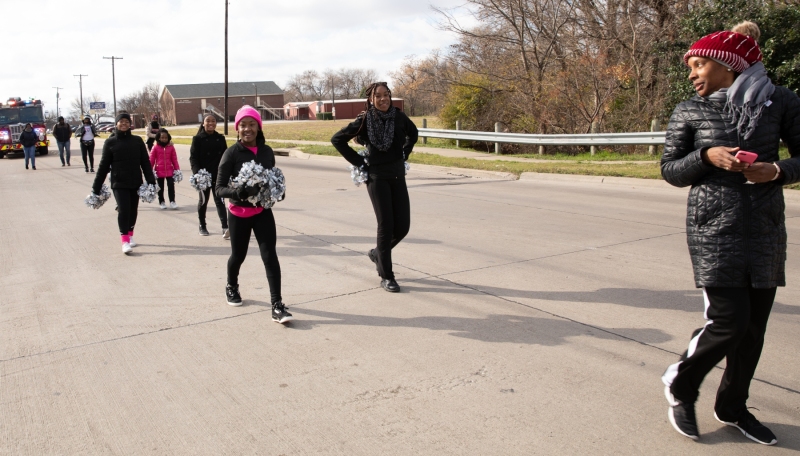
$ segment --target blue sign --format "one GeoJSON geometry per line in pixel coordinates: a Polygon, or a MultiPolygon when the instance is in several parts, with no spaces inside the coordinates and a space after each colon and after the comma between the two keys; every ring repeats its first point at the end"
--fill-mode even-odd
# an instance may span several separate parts
{"type": "Polygon", "coordinates": [[[95,110],[104,110],[106,109],[105,102],[90,102],[90,109],[95,110]]]}

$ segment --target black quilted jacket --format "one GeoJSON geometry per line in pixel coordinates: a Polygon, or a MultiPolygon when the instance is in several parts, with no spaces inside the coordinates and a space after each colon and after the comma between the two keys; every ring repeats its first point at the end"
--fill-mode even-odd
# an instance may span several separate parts
{"type": "Polygon", "coordinates": [[[783,87],[776,87],[769,106],[765,108],[755,132],[748,141],[740,135],[728,115],[724,114],[722,104],[697,96],[678,105],[670,118],[661,165],[662,177],[671,184],[680,187],[690,186],[687,209],[687,239],[697,287],[743,287],[751,283],[754,288],[770,288],[785,285],[786,232],[784,222],[784,202],[782,186],[800,181],[800,100],[795,93],[783,87]],[[778,162],[783,176],[774,182],[749,185],[742,173],[731,172],[705,164],[700,156],[702,151],[715,146],[739,147],[743,150],[758,153],[758,162],[778,162]],[[791,158],[779,162],[778,147],[781,138],[788,147],[791,158]]]}

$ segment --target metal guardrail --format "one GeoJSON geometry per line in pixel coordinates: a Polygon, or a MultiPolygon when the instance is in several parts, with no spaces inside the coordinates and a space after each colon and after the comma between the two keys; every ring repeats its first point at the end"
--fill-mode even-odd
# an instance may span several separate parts
{"type": "Polygon", "coordinates": [[[419,128],[419,137],[450,139],[470,141],[478,141],[492,143],[507,143],[536,145],[575,146],[627,145],[665,145],[665,132],[606,133],[586,134],[533,134],[505,133],[419,128]]]}

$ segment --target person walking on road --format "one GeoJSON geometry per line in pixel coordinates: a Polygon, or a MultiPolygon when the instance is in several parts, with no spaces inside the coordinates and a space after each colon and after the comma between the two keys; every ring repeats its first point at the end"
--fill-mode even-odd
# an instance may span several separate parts
{"type": "Polygon", "coordinates": [[[227,303],[232,306],[242,306],[242,300],[239,291],[238,277],[241,266],[247,255],[251,232],[255,235],[266,272],[271,297],[273,321],[280,323],[291,321],[293,316],[282,302],[281,289],[281,271],[276,249],[276,226],[271,208],[263,208],[247,201],[247,197],[258,194],[260,187],[245,187],[235,189],[227,185],[231,178],[236,177],[244,164],[253,161],[267,169],[275,167],[275,157],[273,151],[265,142],[260,114],[252,106],[244,105],[237,113],[235,119],[235,128],[238,134],[238,141],[224,152],[219,165],[216,183],[216,194],[228,200],[231,253],[227,266],[227,284],[225,292],[227,303]]]}
{"type": "Polygon", "coordinates": [[[212,186],[200,194],[197,207],[199,222],[199,234],[203,236],[209,236],[206,221],[206,212],[209,199],[212,195],[221,224],[224,239],[229,239],[228,218],[223,199],[217,195],[215,187],[219,164],[223,154],[227,148],[226,138],[215,130],[217,122],[213,115],[207,114],[203,120],[197,134],[193,137],[190,152],[190,164],[193,174],[197,174],[203,168],[212,175],[212,186]]]}
{"type": "Polygon", "coordinates": [[[137,192],[143,181],[142,175],[149,184],[156,185],[156,180],[150,162],[145,144],[141,137],[131,134],[131,116],[125,112],[116,117],[115,135],[105,140],[100,161],[93,185],[92,190],[95,195],[99,195],[106,176],[110,173],[111,188],[118,207],[118,225],[121,236],[122,248],[122,253],[129,254],[136,245],[133,236],[138,213],[139,196],[137,192]]]}
{"type": "Polygon", "coordinates": [[[38,140],[38,137],[34,131],[31,123],[27,123],[19,137],[19,141],[23,148],[25,163],[25,168],[29,170],[29,161],[33,170],[36,170],[35,162],[36,144],[38,140]]]}
{"type": "Polygon", "coordinates": [[[147,129],[146,134],[148,139],[146,143],[148,151],[151,151],[161,128],[159,124],[157,115],[153,115],[150,123],[147,129]]]}
{"type": "Polygon", "coordinates": [[[691,186],[688,197],[686,231],[696,286],[703,289],[706,324],[694,332],[687,351],[662,376],[669,407],[668,420],[679,433],[695,440],[700,438],[694,409],[701,383],[716,364],[726,357],[726,367],[716,395],[714,415],[719,422],[739,429],[747,438],[766,445],[778,443],[776,436],[747,409],[749,390],[762,350],[767,323],[778,286],[785,286],[785,266],[787,239],[785,224],[783,186],[800,181],[800,98],[789,89],[773,85],[765,70],[757,41],[760,34],[757,25],[746,21],[730,31],[715,32],[696,41],[684,56],[697,96],[676,106],[669,122],[661,165],[662,175],[667,182],[678,187],[691,186]],[[780,160],[778,152],[781,138],[788,147],[791,158],[780,160]],[[736,156],[740,150],[758,155],[751,165],[736,156]]]}
{"type": "Polygon", "coordinates": [[[82,122],[82,126],[76,130],[75,136],[80,139],[81,152],[85,168],[85,173],[94,172],[94,160],[95,138],[97,134],[95,127],[92,123],[90,117],[86,116],[82,122]]]}
{"type": "Polygon", "coordinates": [[[151,150],[149,156],[151,165],[155,171],[159,187],[158,194],[160,209],[166,209],[164,194],[164,183],[165,179],[168,187],[168,195],[170,202],[170,208],[174,210],[178,207],[175,200],[175,192],[174,171],[180,169],[175,148],[171,142],[171,136],[167,130],[162,128],[157,135],[156,143],[151,150]]]}
{"type": "Polygon", "coordinates": [[[62,167],[67,166],[71,166],[70,161],[70,141],[72,134],[71,126],[64,120],[63,116],[59,116],[58,121],[53,128],[53,135],[56,140],[59,152],[59,156],[62,163],[62,167]]]}
{"type": "Polygon", "coordinates": [[[367,110],[333,136],[331,142],[347,161],[357,168],[365,165],[365,159],[347,143],[353,138],[368,150],[368,175],[367,188],[377,220],[377,247],[368,252],[368,256],[375,265],[381,280],[381,286],[388,292],[399,292],[400,288],[395,279],[392,267],[392,251],[410,230],[410,203],[405,178],[405,163],[418,139],[418,130],[414,123],[402,112],[392,105],[391,93],[386,82],[376,82],[366,88],[367,110]]]}

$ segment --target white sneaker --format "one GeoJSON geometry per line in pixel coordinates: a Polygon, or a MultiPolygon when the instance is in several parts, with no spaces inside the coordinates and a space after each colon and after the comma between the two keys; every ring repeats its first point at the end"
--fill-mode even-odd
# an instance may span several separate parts
{"type": "Polygon", "coordinates": [[[122,251],[124,254],[128,254],[132,252],[132,248],[130,244],[131,243],[123,243],[122,246],[122,251]]]}
{"type": "Polygon", "coordinates": [[[138,244],[134,241],[133,237],[130,237],[129,244],[132,248],[137,246],[138,244]]]}
{"type": "Polygon", "coordinates": [[[174,210],[178,208],[177,204],[175,204],[177,203],[173,201],[171,202],[170,203],[170,208],[174,210]]]}
{"type": "Polygon", "coordinates": [[[166,206],[164,202],[161,202],[160,205],[160,207],[162,210],[167,208],[166,207],[166,206]]]}
{"type": "Polygon", "coordinates": [[[230,239],[230,233],[229,229],[225,228],[223,234],[223,239],[228,240],[230,239]]]}

